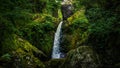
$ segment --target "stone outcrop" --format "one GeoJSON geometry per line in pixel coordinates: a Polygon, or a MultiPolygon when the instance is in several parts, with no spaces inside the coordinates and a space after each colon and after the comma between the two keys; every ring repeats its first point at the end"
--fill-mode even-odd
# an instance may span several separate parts
{"type": "Polygon", "coordinates": [[[63,20],[65,20],[73,14],[72,7],[72,5],[62,5],[62,8],[63,20]]]}
{"type": "Polygon", "coordinates": [[[68,0],[64,0],[66,1],[63,1],[61,9],[62,11],[63,16],[63,20],[65,20],[73,14],[73,10],[72,1],[68,0]]]}
{"type": "Polygon", "coordinates": [[[1,66],[5,68],[34,68],[38,67],[41,68],[45,68],[45,66],[41,60],[40,61],[40,57],[41,57],[45,56],[43,57],[47,56],[41,51],[37,48],[29,43],[28,41],[21,38],[16,35],[13,35],[13,38],[15,38],[10,40],[14,42],[14,45],[12,45],[17,47],[12,47],[16,50],[9,51],[9,52],[5,54],[0,57],[0,68],[1,68],[1,66]]]}
{"type": "Polygon", "coordinates": [[[95,54],[91,47],[87,46],[81,46],[76,49],[72,50],[68,53],[68,54],[64,63],[60,68],[64,68],[62,67],[67,68],[97,68],[99,64],[98,59],[98,57],[96,53],[95,54]]]}

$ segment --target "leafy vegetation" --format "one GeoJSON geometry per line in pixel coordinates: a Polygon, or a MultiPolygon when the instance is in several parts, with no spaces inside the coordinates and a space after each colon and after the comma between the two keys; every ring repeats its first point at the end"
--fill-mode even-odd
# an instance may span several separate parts
{"type": "MultiPolygon", "coordinates": [[[[51,55],[54,37],[54,34],[59,23],[61,19],[62,21],[61,4],[62,0],[9,0],[0,0],[0,68],[7,68],[11,66],[13,68],[46,68],[53,68],[54,66],[57,68],[57,66],[60,67],[65,68],[63,67],[69,68],[68,64],[69,62],[72,66],[69,67],[74,68],[74,65],[75,66],[80,65],[80,67],[84,67],[85,66],[79,63],[83,60],[89,60],[87,59],[80,59],[82,57],[79,53],[89,52],[89,49],[84,49],[84,47],[90,47],[90,53],[92,50],[91,58],[94,58],[96,54],[100,60],[93,60],[95,63],[99,61],[99,63],[98,67],[101,68],[111,68],[120,67],[120,50],[119,52],[120,46],[120,40],[119,42],[120,36],[119,38],[120,32],[120,1],[116,0],[70,0],[74,10],[73,11],[73,15],[72,15],[68,18],[67,19],[62,26],[62,31],[61,51],[65,53],[67,56],[63,59],[55,59],[51,60],[51,55]],[[76,63],[75,61],[78,59],[79,59],[76,63]],[[78,51],[82,51],[83,52],[78,52],[78,51]],[[72,59],[70,58],[73,57],[72,59]]],[[[83,55],[88,57],[87,54],[83,55]]]]}

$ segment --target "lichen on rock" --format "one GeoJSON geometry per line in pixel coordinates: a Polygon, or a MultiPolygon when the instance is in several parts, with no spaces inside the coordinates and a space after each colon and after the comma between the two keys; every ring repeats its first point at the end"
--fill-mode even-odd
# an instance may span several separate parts
{"type": "MultiPolygon", "coordinates": [[[[46,55],[41,51],[34,46],[32,45],[27,41],[21,38],[16,35],[13,35],[14,39],[13,39],[10,41],[14,41],[14,45],[17,47],[13,49],[15,50],[12,50],[0,57],[0,60],[1,64],[0,65],[6,68],[7,67],[11,66],[11,68],[20,68],[18,67],[23,68],[37,68],[35,67],[45,68],[45,66],[41,60],[39,58],[42,56],[46,57],[46,55]],[[40,56],[35,56],[35,54],[38,54],[40,56]]],[[[10,43],[9,45],[11,45],[10,43]]]]}
{"type": "Polygon", "coordinates": [[[81,46],[68,52],[66,59],[64,63],[61,68],[63,67],[66,68],[97,68],[99,64],[98,59],[99,61],[98,56],[94,51],[93,51],[91,47],[87,46],[81,46]]]}

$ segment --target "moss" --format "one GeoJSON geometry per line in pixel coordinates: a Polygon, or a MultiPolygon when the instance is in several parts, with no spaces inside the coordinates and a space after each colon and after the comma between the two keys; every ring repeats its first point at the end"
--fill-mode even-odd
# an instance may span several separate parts
{"type": "Polygon", "coordinates": [[[33,14],[33,21],[36,22],[40,22],[51,21],[51,22],[55,20],[57,18],[55,18],[48,14],[33,14]]]}
{"type": "Polygon", "coordinates": [[[58,11],[58,19],[59,17],[62,21],[62,14],[60,8],[58,11]]]}
{"type": "MultiPolygon", "coordinates": [[[[17,62],[22,63],[23,68],[24,67],[28,67],[28,66],[32,68],[34,67],[34,68],[38,66],[39,67],[45,68],[43,67],[45,67],[43,63],[36,57],[35,58],[34,54],[39,54],[39,58],[41,56],[45,56],[46,58],[46,55],[41,51],[34,46],[33,46],[27,41],[22,39],[17,36],[16,37],[16,45],[20,46],[15,50],[17,51],[13,51],[12,54],[14,59],[16,59],[17,56],[17,59],[22,60],[17,62]],[[23,65],[24,65],[24,66],[23,67],[23,65]]],[[[15,63],[16,63],[16,62],[15,61],[15,63]]],[[[18,66],[19,66],[19,65],[18,64],[18,66]]]]}
{"type": "Polygon", "coordinates": [[[12,60],[14,63],[13,62],[13,67],[18,67],[31,68],[37,68],[35,67],[45,68],[44,64],[36,57],[30,52],[26,52],[20,48],[18,49],[12,53],[12,58],[13,56],[12,60]]]}
{"type": "Polygon", "coordinates": [[[62,31],[63,29],[63,37],[61,45],[62,49],[63,52],[67,52],[72,49],[74,49],[84,44],[86,44],[87,38],[88,40],[89,32],[89,28],[90,26],[87,19],[85,15],[85,9],[83,6],[81,9],[77,11],[70,17],[69,17],[67,21],[64,21],[63,27],[62,31]]]}
{"type": "Polygon", "coordinates": [[[86,41],[89,35],[89,30],[88,32],[89,27],[89,23],[84,19],[80,19],[78,18],[76,19],[71,23],[66,22],[64,23],[68,24],[68,26],[64,25],[63,26],[63,39],[62,46],[65,52],[67,52],[72,49],[76,48],[86,43],[86,41]]]}
{"type": "Polygon", "coordinates": [[[38,53],[45,56],[45,54],[34,46],[32,45],[27,41],[21,38],[19,38],[16,34],[15,37],[16,38],[15,41],[15,45],[18,46],[17,50],[21,49],[27,52],[33,53],[32,52],[38,53]]]}
{"type": "Polygon", "coordinates": [[[60,68],[60,67],[63,63],[65,59],[63,58],[61,59],[51,59],[50,61],[46,62],[46,67],[49,68],[60,68]]]}
{"type": "Polygon", "coordinates": [[[14,45],[12,46],[16,46],[13,50],[11,49],[12,50],[7,52],[7,53],[0,57],[1,66],[5,67],[9,67],[11,65],[12,68],[20,67],[23,68],[37,68],[35,67],[45,68],[45,65],[41,62],[43,61],[39,61],[41,60],[37,58],[40,58],[42,55],[42,57],[46,57],[46,55],[41,51],[34,46],[32,45],[27,41],[21,38],[16,35],[11,36],[15,38],[10,41],[14,41],[14,45]],[[34,55],[36,54],[40,56],[38,56],[34,55]]]}
{"type": "Polygon", "coordinates": [[[33,22],[32,22],[28,24],[24,27],[20,29],[21,36],[20,34],[20,36],[25,38],[27,40],[33,45],[34,45],[39,49],[45,53],[48,57],[46,60],[47,60],[51,57],[52,47],[53,46],[52,43],[53,45],[54,34],[58,25],[57,24],[59,23],[59,19],[51,16],[50,14],[33,14],[33,22]]]}
{"type": "Polygon", "coordinates": [[[81,46],[68,52],[66,59],[63,65],[62,66],[62,67],[67,68],[81,68],[79,67],[84,68],[97,68],[99,64],[99,60],[98,62],[99,59],[97,54],[95,53],[94,52],[91,47],[87,46],[81,46]]]}
{"type": "Polygon", "coordinates": [[[5,38],[4,36],[4,40],[2,40],[1,50],[2,54],[1,52],[2,55],[14,50],[15,50],[19,47],[15,44],[15,35],[13,34],[7,34],[5,38]]]}
{"type": "Polygon", "coordinates": [[[81,9],[75,12],[72,16],[67,19],[69,23],[70,24],[74,22],[72,21],[75,21],[77,19],[81,20],[85,20],[87,23],[88,21],[85,15],[85,8],[81,8],[81,9]]]}

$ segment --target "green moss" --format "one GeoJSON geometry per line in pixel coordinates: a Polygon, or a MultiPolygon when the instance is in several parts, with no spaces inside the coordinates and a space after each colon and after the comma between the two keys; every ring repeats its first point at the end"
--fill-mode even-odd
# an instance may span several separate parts
{"type": "Polygon", "coordinates": [[[63,18],[61,10],[59,8],[58,13],[58,18],[62,20],[62,16],[63,18]]]}
{"type": "MultiPolygon", "coordinates": [[[[33,22],[30,23],[25,26],[26,27],[21,28],[19,32],[21,32],[19,34],[20,36],[25,38],[27,40],[33,45],[35,46],[46,54],[48,57],[49,59],[51,56],[52,48],[53,44],[54,34],[58,25],[57,24],[59,23],[59,19],[51,16],[50,14],[41,14],[37,13],[39,14],[33,14],[33,22]]],[[[47,58],[46,60],[48,60],[47,58]]]]}
{"type": "Polygon", "coordinates": [[[61,59],[52,59],[47,62],[46,63],[46,67],[49,68],[61,68],[61,66],[63,63],[65,59],[63,58],[61,59]]]}
{"type": "Polygon", "coordinates": [[[50,14],[43,14],[37,13],[39,14],[33,14],[33,18],[32,18],[34,22],[43,22],[47,21],[54,22],[54,21],[56,18],[51,16],[50,14]]]}
{"type": "Polygon", "coordinates": [[[68,21],[65,21],[63,25],[63,41],[61,45],[63,49],[63,52],[67,52],[72,49],[76,48],[86,43],[86,41],[89,35],[89,30],[88,32],[89,28],[89,24],[87,19],[85,15],[85,9],[84,8],[76,12],[70,17],[69,16],[68,21]]]}
{"type": "Polygon", "coordinates": [[[2,55],[14,50],[15,50],[19,47],[14,43],[16,43],[15,39],[15,35],[13,34],[7,34],[3,41],[2,40],[2,44],[1,47],[2,45],[1,50],[2,54],[1,52],[2,55]]]}
{"type": "MultiPolygon", "coordinates": [[[[8,65],[8,68],[10,64],[12,68],[16,67],[15,68],[17,67],[28,68],[26,67],[33,68],[39,67],[44,68],[45,66],[44,65],[40,60],[39,58],[38,60],[38,57],[40,58],[42,55],[42,57],[46,57],[46,55],[41,51],[34,46],[29,43],[28,41],[24,40],[16,35],[13,35],[14,39],[10,40],[13,41],[14,41],[14,45],[12,45],[17,47],[14,48],[13,46],[11,49],[11,51],[8,51],[8,53],[3,55],[0,59],[0,62],[4,62],[5,63],[1,63],[3,67],[7,67],[8,65]],[[36,55],[34,54],[40,55],[38,56],[34,56],[36,55]],[[13,48],[15,49],[12,50],[12,48],[13,48]]],[[[11,45],[10,43],[9,45],[11,45]]]]}
{"type": "Polygon", "coordinates": [[[66,59],[63,65],[62,66],[62,67],[67,68],[80,68],[78,67],[85,68],[97,68],[99,64],[99,60],[98,62],[99,59],[96,53],[95,54],[91,47],[87,46],[81,46],[68,52],[66,59]]]}
{"type": "Polygon", "coordinates": [[[18,49],[12,53],[13,59],[13,63],[14,61],[13,66],[14,67],[22,67],[29,68],[27,67],[32,68],[37,68],[35,67],[45,68],[44,64],[39,60],[41,59],[39,59],[33,55],[34,54],[30,52],[26,52],[20,48],[18,49]],[[19,64],[18,65],[18,63],[19,63],[19,64]]]}
{"type": "Polygon", "coordinates": [[[54,26],[52,23],[46,22],[47,23],[39,24],[29,25],[31,26],[26,28],[28,29],[23,30],[25,29],[22,30],[23,34],[23,38],[24,37],[30,42],[45,53],[46,54],[48,55],[46,56],[50,56],[51,50],[52,50],[52,46],[54,34],[53,31],[54,33],[54,28],[53,30],[54,26]]]}
{"type": "Polygon", "coordinates": [[[74,13],[71,17],[68,18],[68,22],[71,23],[75,23],[72,21],[75,21],[77,19],[82,20],[83,22],[83,20],[88,23],[88,21],[85,15],[85,8],[84,7],[74,13]]]}

